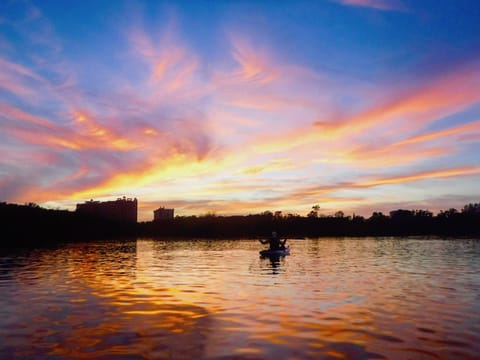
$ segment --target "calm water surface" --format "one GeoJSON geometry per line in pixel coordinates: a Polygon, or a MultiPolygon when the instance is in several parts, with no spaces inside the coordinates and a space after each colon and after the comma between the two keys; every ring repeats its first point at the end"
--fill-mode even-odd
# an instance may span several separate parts
{"type": "Polygon", "coordinates": [[[49,359],[163,359],[429,359],[478,359],[480,355],[480,240],[373,239],[312,239],[291,241],[292,255],[279,259],[262,259],[257,255],[262,245],[254,241],[159,241],[144,239],[128,242],[96,242],[63,245],[52,249],[22,250],[0,250],[0,359],[26,358],[49,359]]]}

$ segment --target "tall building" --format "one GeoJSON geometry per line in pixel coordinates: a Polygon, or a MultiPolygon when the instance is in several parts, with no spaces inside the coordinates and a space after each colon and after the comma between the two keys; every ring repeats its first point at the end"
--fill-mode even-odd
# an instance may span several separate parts
{"type": "Polygon", "coordinates": [[[103,202],[91,200],[81,204],[76,204],[76,212],[91,215],[117,221],[135,223],[137,222],[137,217],[138,203],[136,198],[134,199],[123,197],[116,200],[103,202]]]}
{"type": "Polygon", "coordinates": [[[162,220],[167,219],[173,219],[174,217],[174,209],[169,209],[162,207],[161,207],[156,210],[154,210],[154,221],[162,220]]]}

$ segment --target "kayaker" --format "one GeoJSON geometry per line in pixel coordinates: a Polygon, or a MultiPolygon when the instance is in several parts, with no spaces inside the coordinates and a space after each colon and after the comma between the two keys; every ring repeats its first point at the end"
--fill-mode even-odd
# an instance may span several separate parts
{"type": "Polygon", "coordinates": [[[272,250],[283,250],[286,248],[285,246],[287,239],[282,240],[280,239],[275,231],[273,231],[270,239],[266,239],[264,240],[260,239],[261,244],[269,244],[269,249],[272,250]]]}

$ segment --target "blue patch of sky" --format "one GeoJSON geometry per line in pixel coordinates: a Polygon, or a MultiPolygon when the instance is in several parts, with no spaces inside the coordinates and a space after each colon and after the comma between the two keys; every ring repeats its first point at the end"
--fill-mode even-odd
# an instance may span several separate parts
{"type": "Polygon", "coordinates": [[[398,32],[395,22],[397,18],[406,15],[381,15],[391,17],[393,21],[383,21],[378,24],[370,22],[368,17],[361,16],[349,8],[328,2],[287,2],[275,7],[271,2],[262,2],[258,4],[248,3],[248,6],[242,3],[227,14],[229,24],[244,31],[257,42],[273,43],[276,53],[294,63],[298,63],[322,72],[337,73],[341,75],[346,74],[353,77],[368,77],[374,75],[378,68],[378,60],[401,40],[403,35],[398,32]]]}
{"type": "Polygon", "coordinates": [[[407,71],[418,61],[419,72],[426,70],[431,71],[435,62],[442,64],[450,58],[458,60],[467,52],[471,52],[471,46],[478,43],[480,3],[475,1],[405,1],[408,11],[380,11],[364,7],[346,6],[330,1],[227,1],[125,2],[118,6],[118,2],[96,1],[61,2],[49,0],[36,3],[54,24],[56,30],[68,39],[66,46],[72,57],[83,56],[85,41],[94,56],[102,57],[107,64],[115,60],[112,48],[119,47],[124,38],[121,30],[127,28],[135,15],[129,14],[129,9],[140,12],[147,28],[154,36],[173,19],[178,22],[176,30],[182,39],[188,42],[202,58],[209,60],[223,57],[228,47],[227,41],[229,31],[238,31],[247,35],[260,47],[274,47],[277,55],[317,70],[370,79],[390,71],[393,66],[397,72],[407,71]],[[440,53],[444,59],[438,59],[440,53]]]}
{"type": "Polygon", "coordinates": [[[475,121],[480,121],[480,103],[478,103],[466,109],[458,112],[438,119],[433,123],[429,124],[424,130],[423,132],[436,131],[453,127],[468,123],[475,121]]]}

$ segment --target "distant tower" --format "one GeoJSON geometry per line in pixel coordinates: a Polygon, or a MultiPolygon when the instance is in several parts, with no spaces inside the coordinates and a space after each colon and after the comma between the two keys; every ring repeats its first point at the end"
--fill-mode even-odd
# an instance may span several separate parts
{"type": "Polygon", "coordinates": [[[174,209],[168,209],[163,207],[157,208],[159,209],[154,210],[154,221],[170,219],[173,219],[174,217],[174,209]]]}

